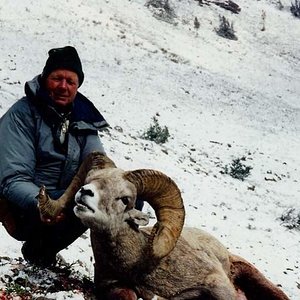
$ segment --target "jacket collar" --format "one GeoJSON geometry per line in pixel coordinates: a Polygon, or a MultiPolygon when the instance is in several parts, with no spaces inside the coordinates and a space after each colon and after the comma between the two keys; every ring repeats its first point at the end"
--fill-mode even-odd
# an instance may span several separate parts
{"type": "Polygon", "coordinates": [[[56,124],[62,122],[67,116],[70,121],[70,128],[79,129],[94,129],[98,130],[108,126],[108,124],[102,115],[97,109],[92,102],[79,92],[78,91],[72,106],[70,110],[69,114],[60,114],[55,108],[53,104],[51,99],[41,84],[41,77],[42,76],[38,75],[30,81],[26,82],[25,87],[25,93],[31,102],[36,106],[40,113],[45,119],[49,123],[56,124]]]}

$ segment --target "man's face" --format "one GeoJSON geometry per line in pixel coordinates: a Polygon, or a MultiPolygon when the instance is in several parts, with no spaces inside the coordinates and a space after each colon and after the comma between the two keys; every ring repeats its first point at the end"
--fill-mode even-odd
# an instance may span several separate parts
{"type": "Polygon", "coordinates": [[[50,73],[46,80],[46,88],[48,91],[50,96],[56,105],[59,106],[64,107],[73,102],[77,93],[79,85],[78,75],[75,72],[63,69],[57,69],[50,73]]]}

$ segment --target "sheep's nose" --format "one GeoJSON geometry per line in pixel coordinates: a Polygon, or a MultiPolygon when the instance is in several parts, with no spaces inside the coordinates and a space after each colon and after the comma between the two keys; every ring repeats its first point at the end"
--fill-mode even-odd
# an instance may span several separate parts
{"type": "Polygon", "coordinates": [[[93,191],[90,189],[82,187],[80,190],[81,196],[88,196],[93,197],[94,195],[93,191]]]}

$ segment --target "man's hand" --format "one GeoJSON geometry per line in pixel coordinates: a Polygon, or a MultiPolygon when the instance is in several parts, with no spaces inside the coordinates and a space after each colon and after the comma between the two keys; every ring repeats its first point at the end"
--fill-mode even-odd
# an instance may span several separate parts
{"type": "Polygon", "coordinates": [[[55,217],[43,215],[40,212],[40,218],[42,222],[49,224],[49,225],[58,223],[63,220],[65,219],[65,215],[62,211],[58,216],[55,217]]]}

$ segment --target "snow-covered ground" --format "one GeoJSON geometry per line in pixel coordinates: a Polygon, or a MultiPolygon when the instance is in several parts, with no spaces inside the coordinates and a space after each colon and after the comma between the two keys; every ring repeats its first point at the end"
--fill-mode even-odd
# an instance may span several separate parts
{"type": "MultiPolygon", "coordinates": [[[[205,229],[221,240],[233,252],[242,256],[257,266],[267,277],[280,286],[292,300],[300,300],[300,231],[283,227],[280,216],[292,207],[300,212],[300,100],[300,20],[292,16],[289,10],[290,1],[261,0],[257,1],[236,0],[242,11],[237,15],[214,4],[201,6],[194,0],[168,1],[177,16],[169,23],[153,16],[158,12],[145,7],[145,0],[78,0],[66,1],[0,0],[0,116],[22,95],[24,83],[43,70],[49,48],[74,45],[81,56],[86,80],[79,90],[92,100],[111,125],[110,132],[100,133],[108,154],[119,167],[126,169],[149,168],[158,169],[173,178],[181,189],[187,212],[186,225],[205,229]],[[154,115],[161,126],[167,126],[170,133],[170,140],[161,146],[140,137],[153,122],[154,115]],[[242,157],[242,163],[251,167],[250,176],[242,181],[225,174],[223,169],[242,157]],[[232,21],[238,41],[224,39],[216,34],[220,15],[232,21]],[[200,28],[194,28],[195,16],[200,21],[200,28]],[[279,10],[279,1],[284,7],[279,10]]],[[[60,254],[65,260],[87,277],[93,276],[93,259],[88,237],[85,235],[60,254]]],[[[19,262],[21,242],[13,241],[0,226],[0,278],[11,275],[11,266],[19,262]],[[6,255],[10,260],[3,260],[6,255]]],[[[61,292],[48,299],[82,299],[80,292],[69,296],[67,292],[61,292]]]]}

